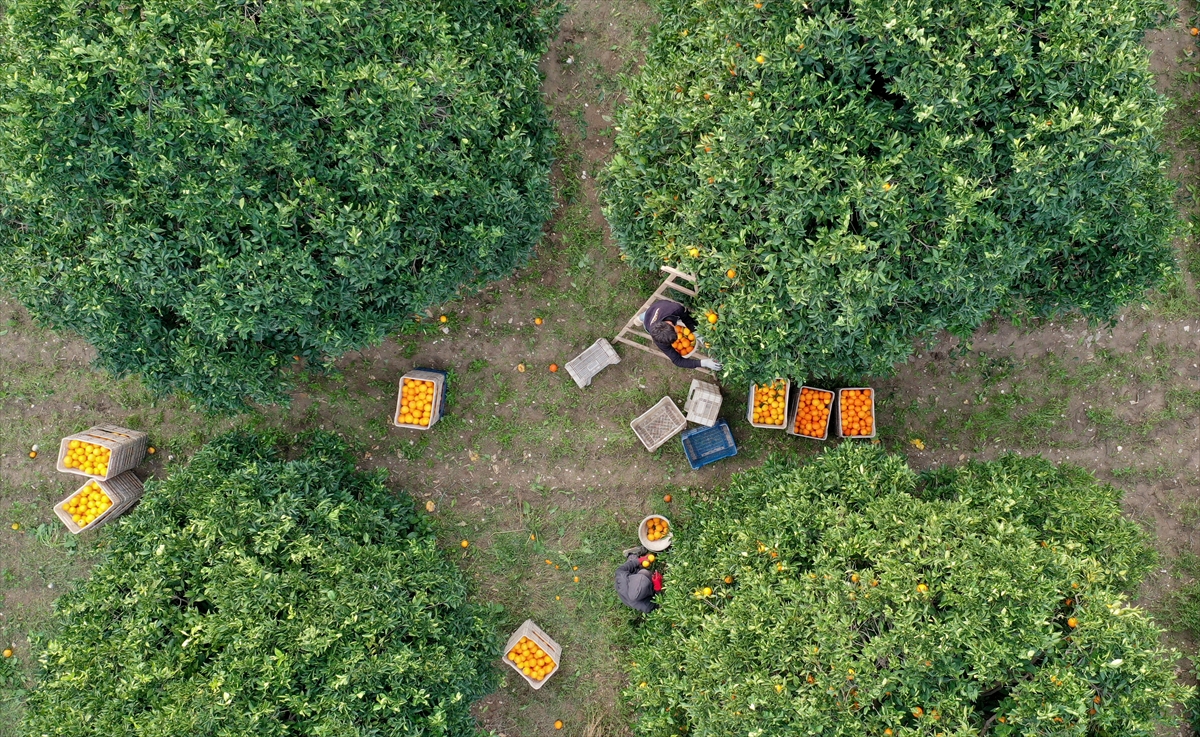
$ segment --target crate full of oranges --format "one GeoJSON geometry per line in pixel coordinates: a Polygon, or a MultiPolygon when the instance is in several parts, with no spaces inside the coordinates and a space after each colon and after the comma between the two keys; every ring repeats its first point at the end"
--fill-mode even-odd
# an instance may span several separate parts
{"type": "Polygon", "coordinates": [[[803,386],[795,400],[788,430],[788,434],[822,440],[827,439],[832,410],[835,404],[835,392],[808,386],[803,386]]]}
{"type": "Polygon", "coordinates": [[[427,369],[417,369],[407,373],[401,378],[393,424],[398,427],[426,430],[432,427],[441,417],[444,397],[446,376],[444,372],[427,369]]]}
{"type": "Polygon", "coordinates": [[[696,348],[697,340],[695,335],[686,325],[675,325],[676,339],[672,344],[675,349],[681,356],[686,357],[690,355],[696,348]]]}
{"type": "Polygon", "coordinates": [[[773,429],[785,429],[787,422],[787,413],[790,388],[790,381],[786,379],[777,379],[769,384],[758,385],[752,384],[750,389],[747,419],[755,427],[773,429]]]}
{"type": "Polygon", "coordinates": [[[144,459],[148,445],[148,437],[146,433],[112,425],[97,425],[83,432],[68,436],[61,440],[56,470],[103,480],[111,479],[138,466],[144,459]]]}
{"type": "Polygon", "coordinates": [[[558,670],[561,659],[561,646],[530,620],[526,620],[509,639],[505,647],[504,661],[521,675],[533,689],[540,689],[551,676],[558,670]]]}
{"type": "Polygon", "coordinates": [[[876,432],[874,397],[873,390],[869,388],[842,388],[838,394],[838,436],[850,438],[875,438],[876,432]]]}
{"type": "Polygon", "coordinates": [[[90,480],[54,507],[55,513],[74,535],[85,530],[96,529],[129,509],[143,494],[143,484],[133,472],[126,472],[110,480],[90,480]]]}

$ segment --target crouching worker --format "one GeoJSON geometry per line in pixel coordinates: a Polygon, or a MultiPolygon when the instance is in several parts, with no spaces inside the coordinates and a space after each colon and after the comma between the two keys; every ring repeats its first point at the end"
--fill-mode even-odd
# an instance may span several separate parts
{"type": "Polygon", "coordinates": [[[699,360],[685,357],[678,348],[686,343],[687,334],[682,331],[685,327],[691,334],[690,346],[699,344],[700,338],[695,332],[697,325],[682,304],[669,300],[660,300],[653,303],[647,311],[641,316],[644,327],[656,346],[678,367],[691,369],[702,368],[718,371],[722,368],[720,363],[712,359],[699,360]]]}
{"type": "Polygon", "coordinates": [[[657,608],[652,599],[656,593],[662,590],[662,573],[657,571],[652,574],[647,567],[654,561],[648,557],[646,548],[638,547],[623,551],[627,559],[617,570],[615,576],[615,586],[619,597],[624,604],[640,612],[648,613],[657,608]]]}

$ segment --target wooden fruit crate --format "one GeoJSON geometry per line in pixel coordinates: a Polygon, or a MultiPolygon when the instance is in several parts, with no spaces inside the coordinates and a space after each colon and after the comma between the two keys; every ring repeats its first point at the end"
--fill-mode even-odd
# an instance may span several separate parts
{"type": "Polygon", "coordinates": [[[509,638],[502,652],[502,658],[504,662],[521,676],[533,689],[538,690],[558,671],[561,665],[562,647],[531,620],[527,619],[509,638]],[[519,669],[507,656],[523,637],[527,637],[534,642],[554,660],[554,666],[548,674],[541,680],[532,679],[519,669]]]}
{"type": "Polygon", "coordinates": [[[398,382],[398,391],[395,410],[392,416],[391,424],[397,427],[421,430],[430,430],[444,414],[446,399],[446,386],[447,372],[425,368],[417,368],[403,375],[398,382]],[[428,425],[421,425],[410,423],[404,423],[399,421],[403,390],[405,379],[433,382],[435,386],[431,418],[428,425]]]}
{"type": "Polygon", "coordinates": [[[112,479],[138,466],[144,459],[148,445],[148,437],[147,433],[109,424],[95,426],[85,431],[63,438],[60,442],[60,448],[56,465],[57,471],[100,480],[112,479]],[[77,468],[69,468],[64,465],[71,441],[78,441],[109,449],[110,454],[107,472],[104,476],[90,475],[77,468]]]}
{"type": "Polygon", "coordinates": [[[78,534],[85,530],[94,530],[115,519],[132,507],[143,495],[144,487],[140,479],[132,472],[126,472],[110,480],[91,479],[55,505],[54,512],[72,534],[78,534]],[[65,509],[68,502],[87,487],[92,481],[96,482],[113,503],[111,507],[85,527],[80,527],[65,509]]]}
{"type": "Polygon", "coordinates": [[[779,430],[784,430],[787,426],[787,409],[789,405],[790,398],[791,382],[787,379],[777,379],[773,381],[783,381],[784,385],[783,389],[784,395],[784,418],[782,424],[775,425],[771,424],[758,423],[753,420],[753,412],[756,398],[757,384],[752,383],[749,390],[747,413],[747,421],[753,426],[757,428],[779,430]]]}
{"type": "Polygon", "coordinates": [[[835,391],[808,386],[802,386],[799,392],[794,392],[789,403],[787,433],[794,436],[823,441],[827,439],[834,421],[834,415],[837,410],[837,395],[835,391]],[[795,430],[796,417],[799,409],[799,401],[805,389],[829,395],[831,399],[829,407],[829,414],[826,419],[824,435],[818,436],[806,435],[795,430]]]}
{"type": "Polygon", "coordinates": [[[839,389],[837,400],[838,410],[835,414],[837,418],[837,431],[838,437],[847,438],[855,438],[868,439],[875,438],[877,434],[878,428],[875,406],[876,393],[874,389],[869,387],[852,387],[839,389]],[[865,391],[870,391],[870,399],[871,433],[866,435],[848,435],[844,434],[842,424],[841,410],[843,402],[843,394],[849,391],[865,391]]]}

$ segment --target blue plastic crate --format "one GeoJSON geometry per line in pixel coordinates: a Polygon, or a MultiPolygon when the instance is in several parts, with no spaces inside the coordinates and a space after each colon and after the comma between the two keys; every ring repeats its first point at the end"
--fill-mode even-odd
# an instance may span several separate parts
{"type": "Polygon", "coordinates": [[[701,427],[685,432],[681,437],[683,448],[692,469],[698,469],[713,462],[736,455],[737,447],[727,422],[720,419],[713,427],[701,427]]]}

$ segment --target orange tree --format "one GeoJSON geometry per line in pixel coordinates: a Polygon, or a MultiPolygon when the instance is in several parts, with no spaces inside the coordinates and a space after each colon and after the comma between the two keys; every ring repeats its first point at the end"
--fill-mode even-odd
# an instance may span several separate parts
{"type": "Polygon", "coordinates": [[[416,510],[412,498],[389,491],[381,474],[356,472],[354,455],[331,433],[314,433],[291,441],[271,434],[232,434],[213,440],[163,482],[151,482],[141,505],[105,532],[105,543],[92,575],[57,601],[53,631],[42,641],[41,670],[27,702],[24,734],[46,737],[209,737],[228,736],[469,735],[477,732],[470,704],[497,686],[497,608],[473,603],[467,578],[439,547],[429,516],[416,510]]]}
{"type": "Polygon", "coordinates": [[[717,312],[718,323],[702,332],[732,377],[763,381],[778,376],[883,374],[910,355],[914,341],[944,329],[965,337],[996,311],[1051,315],[1072,310],[1104,319],[1157,283],[1171,270],[1172,192],[1157,143],[1166,105],[1154,89],[1141,37],[1169,7],[1161,0],[1020,0],[762,0],[664,0],[644,67],[629,83],[627,104],[618,113],[615,155],[605,174],[606,213],[615,237],[633,266],[650,270],[666,263],[699,275],[699,307],[717,312]]]}
{"type": "Polygon", "coordinates": [[[0,27],[0,281],[44,321],[82,335],[98,349],[100,363],[118,373],[139,373],[158,391],[182,391],[212,408],[281,399],[286,384],[278,370],[298,356],[316,363],[378,341],[415,312],[509,273],[531,254],[550,211],[549,167],[555,136],[540,95],[537,65],[559,16],[556,0],[288,0],[162,0],[73,3],[62,0],[10,0],[0,27]]]}
{"type": "Polygon", "coordinates": [[[1159,644],[1160,629],[1123,593],[1136,586],[1155,560],[1138,525],[1121,517],[1118,492],[1076,468],[1055,466],[1046,460],[1013,456],[917,476],[902,459],[870,446],[845,444],[800,468],[778,459],[735,477],[726,495],[692,506],[693,520],[677,527],[674,546],[662,555],[667,585],[632,649],[628,695],[640,713],[634,730],[641,735],[824,735],[828,737],[1028,735],[1151,736],[1187,689],[1175,684],[1172,660],[1159,644]]]}

